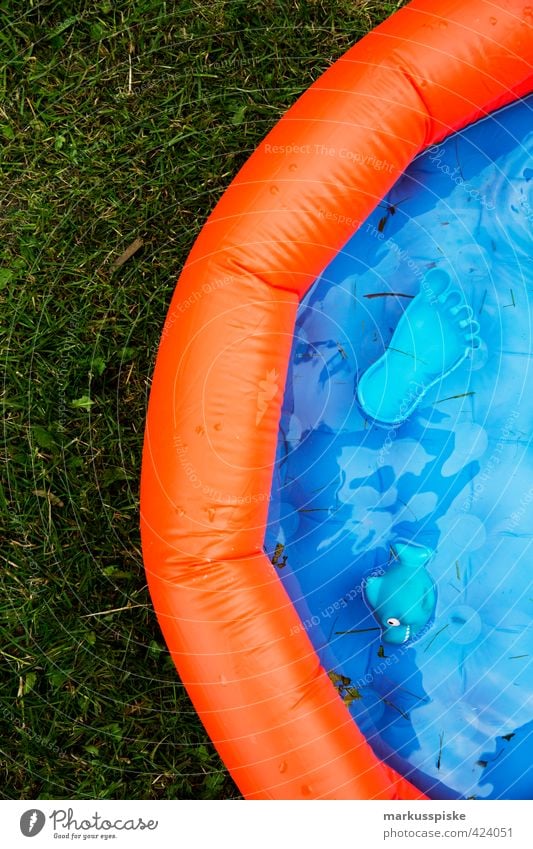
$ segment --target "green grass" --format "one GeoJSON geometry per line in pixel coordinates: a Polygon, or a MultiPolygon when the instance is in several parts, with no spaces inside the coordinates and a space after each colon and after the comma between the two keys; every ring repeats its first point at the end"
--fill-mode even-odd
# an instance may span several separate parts
{"type": "Polygon", "coordinates": [[[197,718],[166,651],[146,590],[138,530],[138,486],[146,399],[162,324],[178,272],[203,222],[242,163],[295,98],[350,45],[402,3],[337,0],[159,0],[20,3],[0,0],[0,154],[1,158],[0,275],[3,433],[0,495],[1,537],[0,644],[1,648],[0,759],[3,798],[235,798],[239,795],[197,718]],[[112,264],[137,237],[144,245],[118,269],[112,264]]]}

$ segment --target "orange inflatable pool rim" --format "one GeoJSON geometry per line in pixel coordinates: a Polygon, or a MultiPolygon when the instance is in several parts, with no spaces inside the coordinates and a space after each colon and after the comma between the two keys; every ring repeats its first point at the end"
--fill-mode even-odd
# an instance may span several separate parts
{"type": "Polygon", "coordinates": [[[322,666],[275,569],[263,550],[280,413],[298,301],[420,151],[533,89],[533,21],[531,8],[515,0],[415,0],[366,36],[325,72],[274,127],[229,186],[199,235],[179,279],[164,326],[148,407],[141,480],[141,532],[147,579],[159,623],[182,680],[210,736],[245,797],[259,799],[416,799],[425,797],[407,780],[378,759],[357,727],[322,666]]]}

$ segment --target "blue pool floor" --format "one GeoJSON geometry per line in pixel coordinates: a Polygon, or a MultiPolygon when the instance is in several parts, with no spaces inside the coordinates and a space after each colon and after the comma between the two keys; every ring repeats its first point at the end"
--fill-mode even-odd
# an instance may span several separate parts
{"type": "Polygon", "coordinates": [[[316,282],[299,308],[283,407],[265,548],[273,559],[319,657],[376,753],[434,798],[531,798],[533,789],[532,749],[533,713],[532,625],[533,456],[531,448],[532,392],[533,192],[533,101],[531,97],[496,113],[419,156],[316,282]],[[409,418],[399,426],[378,424],[363,413],[356,398],[361,375],[382,357],[402,316],[430,269],[444,270],[472,309],[483,344],[451,373],[437,379],[409,418]],[[370,572],[389,568],[391,546],[402,540],[430,547],[436,554],[427,567],[439,593],[434,622],[419,640],[398,647],[382,644],[376,622],[362,597],[362,585],[370,572]]]}

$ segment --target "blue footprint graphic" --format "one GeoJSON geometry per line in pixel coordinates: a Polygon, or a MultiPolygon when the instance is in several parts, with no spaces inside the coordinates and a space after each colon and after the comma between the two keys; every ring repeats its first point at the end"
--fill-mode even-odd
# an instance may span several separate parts
{"type": "Polygon", "coordinates": [[[378,422],[390,425],[398,425],[407,419],[431,387],[454,370],[480,346],[479,325],[473,318],[473,312],[460,291],[453,286],[449,274],[441,269],[432,269],[425,275],[419,292],[406,309],[399,321],[387,350],[360,378],[357,390],[358,401],[366,414],[378,422]]]}

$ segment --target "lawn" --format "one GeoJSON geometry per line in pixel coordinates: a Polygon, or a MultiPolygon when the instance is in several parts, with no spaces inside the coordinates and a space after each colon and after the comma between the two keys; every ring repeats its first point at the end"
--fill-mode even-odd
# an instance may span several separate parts
{"type": "Polygon", "coordinates": [[[165,0],[54,2],[0,0],[0,106],[1,206],[0,277],[3,432],[0,490],[1,616],[0,760],[3,798],[187,799],[240,798],[193,709],[163,642],[146,588],[138,528],[140,463],[146,405],[162,324],[178,273],[201,226],[236,172],[264,135],[311,82],[362,35],[403,3],[360,0],[165,0]]]}

